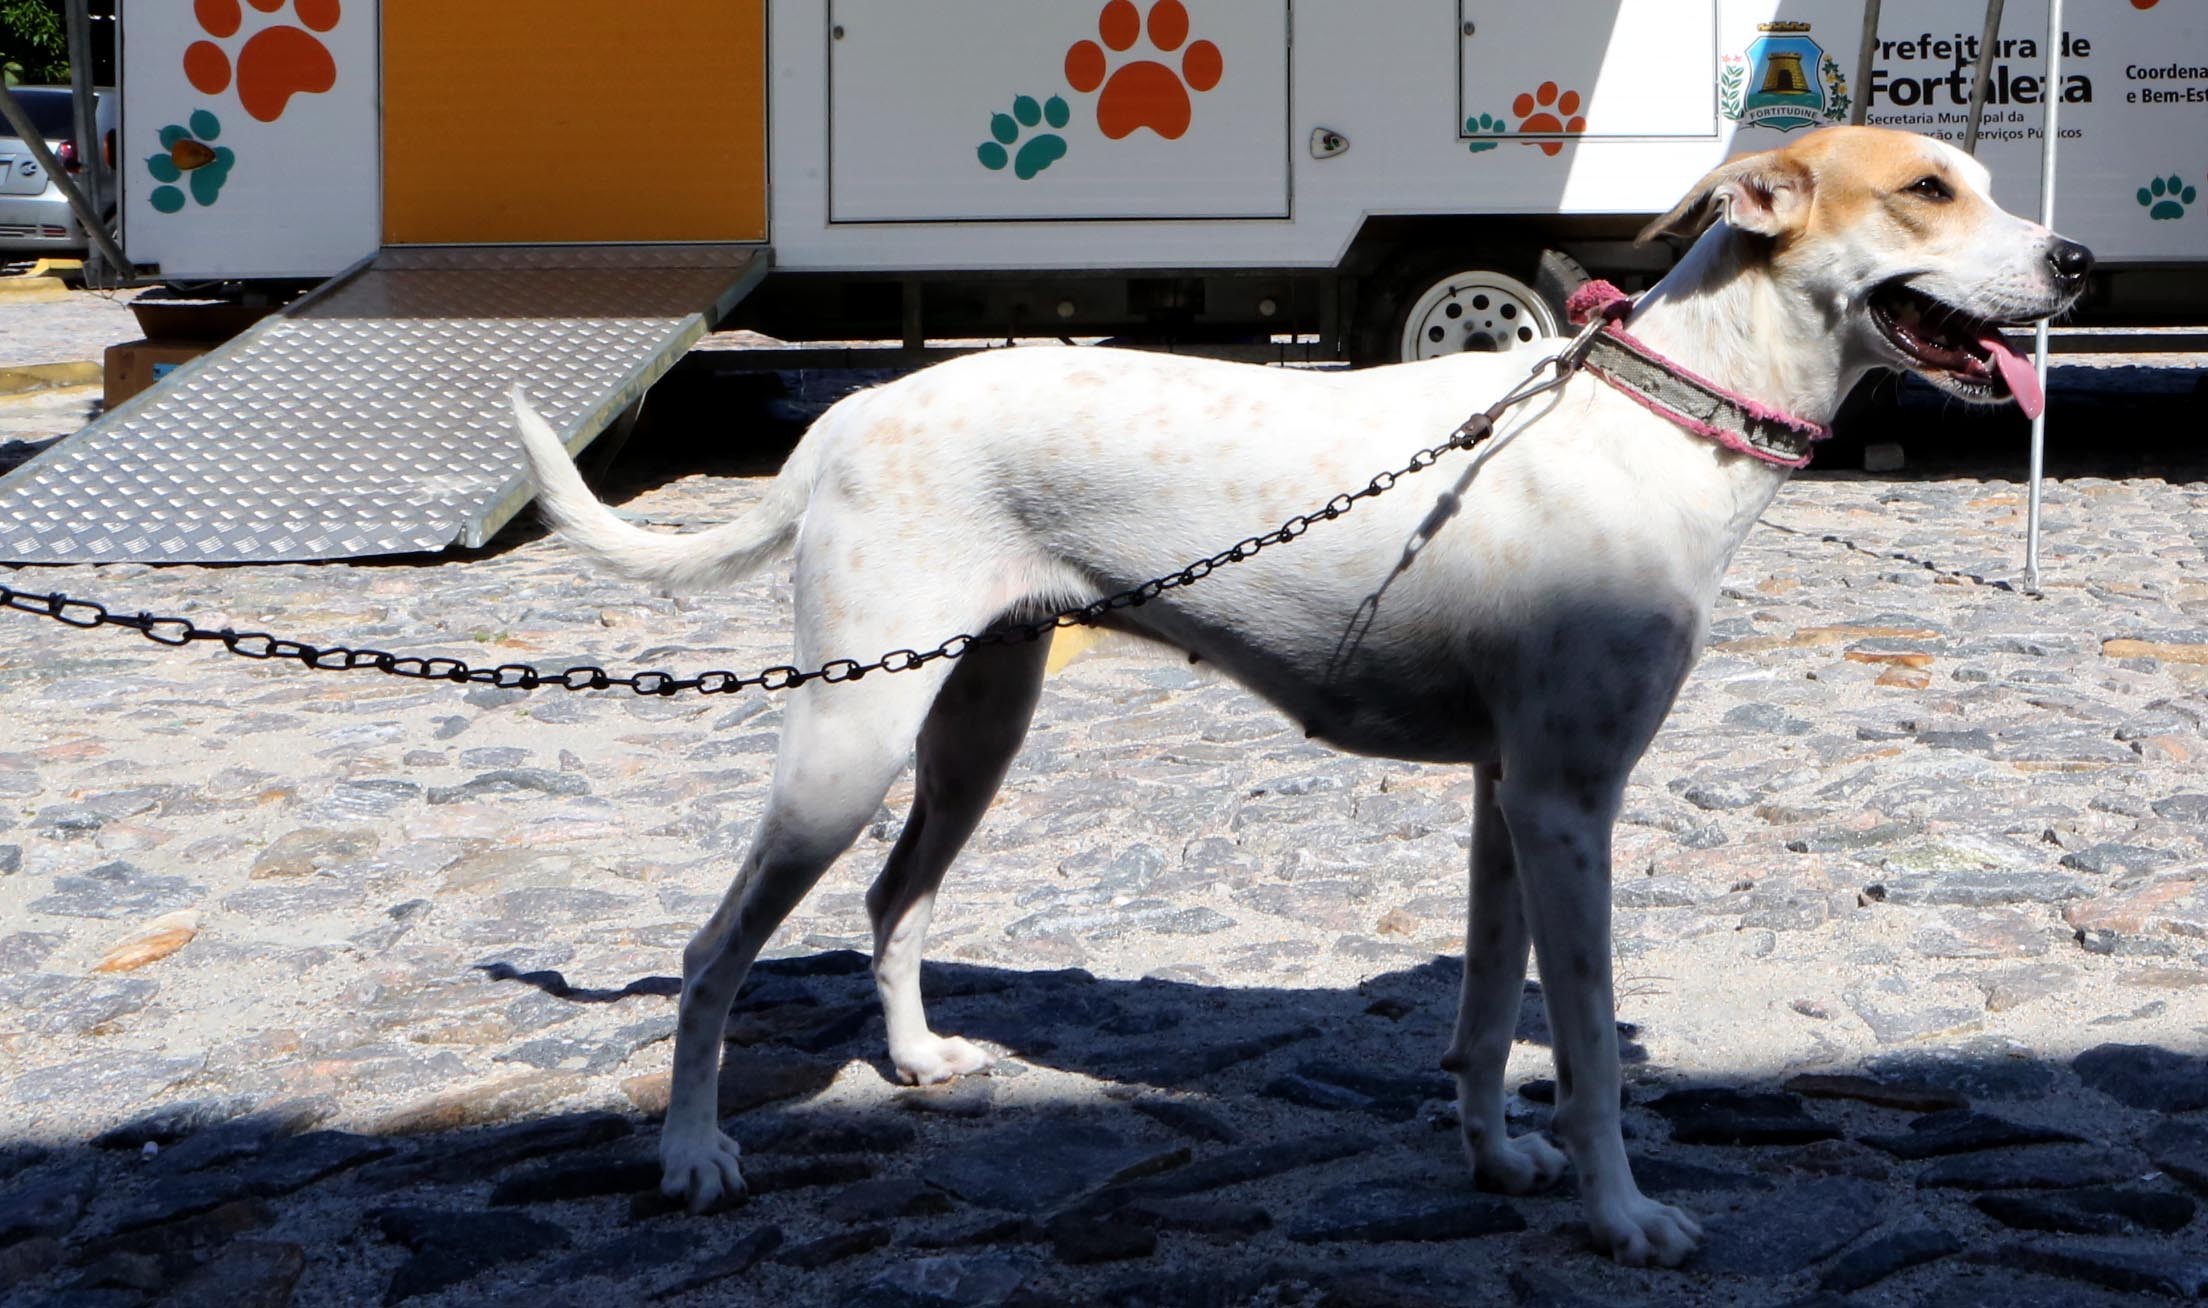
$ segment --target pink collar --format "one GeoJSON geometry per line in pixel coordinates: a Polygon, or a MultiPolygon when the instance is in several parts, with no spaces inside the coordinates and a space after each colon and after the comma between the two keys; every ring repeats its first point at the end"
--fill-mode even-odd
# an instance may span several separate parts
{"type": "Polygon", "coordinates": [[[1830,428],[1782,413],[1713,384],[1654,351],[1625,330],[1622,323],[1635,301],[1606,281],[1594,280],[1580,287],[1569,299],[1566,312],[1575,325],[1601,318],[1606,323],[1589,344],[1582,366],[1631,399],[1686,430],[1712,440],[1726,448],[1776,466],[1799,470],[1811,461],[1813,443],[1830,437],[1830,428]]]}

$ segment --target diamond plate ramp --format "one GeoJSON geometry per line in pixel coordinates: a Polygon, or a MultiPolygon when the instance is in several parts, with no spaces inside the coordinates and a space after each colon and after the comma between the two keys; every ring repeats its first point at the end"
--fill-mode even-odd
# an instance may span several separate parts
{"type": "Polygon", "coordinates": [[[0,479],[0,560],[19,563],[296,561],[425,551],[482,544],[531,497],[507,396],[518,381],[572,451],[585,446],[758,282],[770,261],[765,248],[724,246],[606,247],[401,248],[380,253],[0,479]]]}

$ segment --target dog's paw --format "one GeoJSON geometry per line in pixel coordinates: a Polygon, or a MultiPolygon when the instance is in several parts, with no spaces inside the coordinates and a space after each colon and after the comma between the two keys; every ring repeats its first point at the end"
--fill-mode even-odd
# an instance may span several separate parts
{"type": "Polygon", "coordinates": [[[1594,1244],[1621,1265],[1639,1267],[1654,1265],[1677,1267],[1694,1249],[1703,1232],[1699,1223],[1684,1210],[1633,1194],[1628,1200],[1604,1204],[1591,1203],[1589,1211],[1590,1231],[1594,1244]]]}
{"type": "Polygon", "coordinates": [[[693,1214],[734,1206],[745,1198],[748,1190],[740,1169],[740,1148],[734,1140],[716,1128],[703,1138],[694,1140],[674,1135],[663,1136],[660,1152],[663,1170],[660,1191],[667,1199],[684,1205],[693,1214]]]}
{"type": "Polygon", "coordinates": [[[927,1040],[908,1047],[892,1049],[891,1056],[900,1080],[909,1085],[929,1085],[947,1081],[957,1076],[982,1071],[993,1062],[993,1057],[980,1047],[962,1038],[931,1036],[927,1040]]]}
{"type": "Polygon", "coordinates": [[[1490,1143],[1476,1143],[1467,1137],[1466,1144],[1477,1182],[1484,1188],[1512,1195],[1524,1195],[1548,1189],[1561,1178],[1567,1163],[1566,1154],[1537,1133],[1511,1138],[1505,1137],[1490,1143]]]}

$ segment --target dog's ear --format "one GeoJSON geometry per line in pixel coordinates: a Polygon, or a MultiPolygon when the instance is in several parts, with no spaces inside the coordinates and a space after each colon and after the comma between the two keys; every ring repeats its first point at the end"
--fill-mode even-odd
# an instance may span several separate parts
{"type": "Polygon", "coordinates": [[[1807,222],[1814,182],[1807,168],[1780,149],[1736,158],[1708,174],[1670,212],[1655,220],[1638,235],[1637,243],[1644,244],[1666,235],[1692,239],[1721,218],[1742,230],[1766,236],[1781,236],[1800,230],[1807,222]]]}

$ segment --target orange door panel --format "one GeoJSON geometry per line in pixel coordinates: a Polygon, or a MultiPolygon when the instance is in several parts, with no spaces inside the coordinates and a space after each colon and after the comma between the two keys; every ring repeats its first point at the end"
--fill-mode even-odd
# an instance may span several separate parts
{"type": "Polygon", "coordinates": [[[766,237],[765,0],[660,0],[636,6],[582,0],[383,0],[382,9],[383,213],[386,244],[703,241],[753,241],[766,237]]]}

